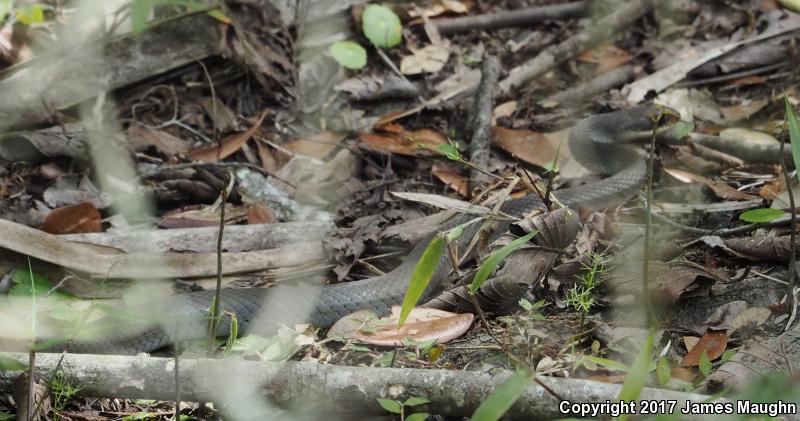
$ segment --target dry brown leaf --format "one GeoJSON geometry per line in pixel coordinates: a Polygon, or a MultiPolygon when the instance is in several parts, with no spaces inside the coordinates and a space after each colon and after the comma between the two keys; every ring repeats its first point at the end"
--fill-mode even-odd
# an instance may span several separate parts
{"type": "Polygon", "coordinates": [[[683,339],[684,345],[688,353],[691,349],[698,343],[700,339],[699,337],[689,336],[684,336],[683,339]]]}
{"type": "Polygon", "coordinates": [[[435,339],[437,343],[446,343],[463,335],[471,325],[474,317],[471,313],[457,314],[435,309],[419,308],[412,309],[404,325],[398,328],[397,323],[399,318],[400,306],[393,306],[391,315],[385,318],[377,319],[374,313],[363,310],[344,317],[335,323],[327,335],[345,338],[353,338],[366,343],[382,346],[402,346],[405,340],[410,338],[418,342],[430,341],[435,339]]]}
{"type": "Polygon", "coordinates": [[[285,144],[285,148],[295,153],[319,159],[323,159],[335,148],[340,144],[341,140],[345,138],[345,135],[340,133],[326,131],[307,137],[294,140],[285,144]]]}
{"type": "Polygon", "coordinates": [[[676,169],[668,168],[664,168],[663,170],[677,179],[683,182],[688,183],[697,182],[705,184],[714,192],[717,197],[728,200],[751,200],[758,199],[758,197],[737,190],[725,183],[718,181],[712,180],[703,176],[676,169]]]}
{"type": "Polygon", "coordinates": [[[720,357],[726,349],[727,343],[727,338],[724,332],[718,331],[714,331],[708,330],[691,350],[686,354],[681,362],[681,366],[685,367],[690,366],[699,366],[701,355],[705,352],[709,360],[712,361],[720,357]]]}
{"type": "Polygon", "coordinates": [[[269,110],[265,110],[251,127],[244,132],[233,135],[214,145],[210,145],[195,149],[190,152],[190,156],[193,160],[203,162],[216,162],[225,158],[236,152],[257,132],[261,125],[269,110]]]}
{"type": "Polygon", "coordinates": [[[275,222],[275,218],[271,211],[261,205],[257,203],[254,203],[249,206],[247,216],[247,221],[248,225],[261,224],[267,224],[275,222]]]}
{"type": "Polygon", "coordinates": [[[762,109],[769,104],[769,99],[761,99],[759,100],[755,100],[747,104],[745,104],[727,107],[720,107],[720,110],[727,121],[737,121],[747,119],[762,109]]]}
{"type": "Polygon", "coordinates": [[[185,154],[191,147],[191,141],[176,137],[165,131],[149,129],[138,125],[132,125],[126,132],[126,136],[131,147],[135,151],[142,151],[152,146],[159,152],[169,158],[173,158],[178,155],[185,154]]]}
{"type": "Polygon", "coordinates": [[[428,129],[422,129],[417,131],[398,133],[362,133],[359,137],[360,141],[370,148],[375,150],[403,155],[414,156],[428,148],[435,149],[437,145],[447,144],[448,142],[446,138],[438,132],[428,129]],[[422,149],[419,145],[423,145],[422,149]]]}
{"type": "Polygon", "coordinates": [[[611,43],[606,43],[589,50],[585,50],[576,56],[577,60],[585,62],[597,64],[596,74],[602,74],[626,63],[632,59],[632,56],[626,51],[611,43]]]}
{"type": "Polygon", "coordinates": [[[730,85],[736,86],[759,85],[765,84],[767,80],[764,76],[756,75],[750,75],[737,79],[730,83],[730,85]]]}
{"type": "Polygon", "coordinates": [[[586,379],[605,383],[623,383],[626,377],[626,374],[608,374],[606,375],[591,375],[586,379]]]}
{"type": "MultiPolygon", "coordinates": [[[[166,213],[159,222],[160,227],[169,229],[180,228],[193,228],[213,226],[218,226],[220,218],[220,210],[219,206],[209,205],[198,208],[195,206],[177,210],[166,213]]],[[[246,208],[242,206],[235,206],[229,203],[225,205],[225,223],[228,224],[242,221],[247,218],[248,212],[246,208]]]]}
{"type": "Polygon", "coordinates": [[[432,164],[431,173],[444,183],[451,187],[463,197],[468,197],[468,179],[456,168],[451,165],[439,162],[432,164]]]}
{"type": "Polygon", "coordinates": [[[77,204],[66,206],[55,209],[48,214],[40,228],[42,231],[54,234],[70,234],[98,232],[102,231],[101,216],[98,210],[92,203],[85,202],[77,204]]]}
{"type": "Polygon", "coordinates": [[[498,105],[494,109],[492,114],[493,120],[504,117],[509,117],[513,115],[517,108],[518,104],[516,100],[511,100],[498,105]]]}
{"type": "Polygon", "coordinates": [[[671,373],[671,377],[677,379],[684,381],[688,383],[693,383],[695,378],[697,377],[697,372],[695,369],[686,367],[675,367],[671,373]]]}
{"type": "Polygon", "coordinates": [[[401,73],[408,75],[416,75],[424,73],[437,73],[444,67],[448,60],[450,55],[449,45],[445,43],[432,44],[415,51],[410,55],[403,57],[400,67],[401,73]]]}
{"type": "Polygon", "coordinates": [[[784,174],[781,166],[775,166],[774,169],[776,176],[774,180],[765,183],[759,190],[759,196],[770,201],[774,201],[782,193],[786,191],[786,184],[784,174]]]}
{"type": "Polygon", "coordinates": [[[278,161],[268,146],[265,145],[258,141],[256,144],[260,161],[261,161],[261,166],[266,172],[271,173],[275,173],[279,168],[278,161]]]}
{"type": "Polygon", "coordinates": [[[542,167],[548,167],[555,160],[558,145],[554,140],[543,133],[526,130],[516,130],[496,126],[492,128],[492,142],[496,145],[518,158],[526,162],[542,167]]]}
{"type": "Polygon", "coordinates": [[[198,101],[214,125],[213,127],[219,132],[225,132],[229,130],[237,128],[237,118],[235,113],[217,97],[202,97],[198,101]]]}

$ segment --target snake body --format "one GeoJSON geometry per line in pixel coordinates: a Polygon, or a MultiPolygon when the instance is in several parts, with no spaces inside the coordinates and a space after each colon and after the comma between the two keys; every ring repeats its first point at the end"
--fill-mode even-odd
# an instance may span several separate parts
{"type": "MultiPolygon", "coordinates": [[[[391,306],[401,303],[414,268],[428,244],[427,240],[417,244],[400,265],[388,273],[363,280],[320,286],[280,283],[269,289],[253,288],[223,290],[221,296],[225,312],[236,315],[239,332],[267,334],[274,331],[276,326],[281,323],[291,326],[295,323],[306,322],[318,327],[328,327],[341,317],[361,309],[370,309],[380,314],[387,314],[391,306]]],[[[604,179],[556,191],[555,195],[560,202],[569,207],[599,209],[620,203],[631,198],[642,186],[646,173],[645,162],[633,148],[618,141],[624,133],[652,129],[652,117],[657,111],[655,106],[641,106],[636,108],[591,116],[578,122],[570,132],[569,143],[573,156],[589,169],[608,176],[604,179]]],[[[157,314],[161,323],[146,323],[138,329],[110,334],[104,333],[101,338],[82,341],[77,340],[68,345],[70,352],[85,353],[130,354],[153,351],[179,340],[203,338],[207,335],[208,309],[213,298],[214,290],[172,295],[144,309],[143,314],[157,314]]],[[[536,208],[544,208],[542,201],[535,194],[505,202],[501,211],[514,216],[521,216],[536,208]]],[[[440,290],[449,265],[446,255],[441,257],[429,286],[423,297],[423,301],[440,290]]],[[[468,216],[459,216],[442,225],[442,231],[467,221],[468,216]]],[[[462,249],[477,229],[474,223],[459,239],[462,249]]],[[[230,333],[229,317],[224,317],[219,330],[220,337],[230,333]]]]}

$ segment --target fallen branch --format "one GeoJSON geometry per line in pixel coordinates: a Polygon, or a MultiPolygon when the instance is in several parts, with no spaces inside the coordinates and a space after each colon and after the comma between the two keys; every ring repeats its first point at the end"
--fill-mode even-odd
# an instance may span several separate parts
{"type": "MultiPolygon", "coordinates": [[[[470,143],[470,161],[478,167],[484,169],[488,168],[491,134],[492,118],[496,86],[501,69],[500,63],[495,56],[487,55],[484,59],[481,82],[477,91],[471,114],[472,135],[470,143]]],[[[488,176],[477,170],[472,168],[469,185],[473,188],[489,181],[488,176]]]]}
{"type": "Polygon", "coordinates": [[[0,82],[0,132],[16,127],[23,127],[50,120],[53,110],[62,110],[78,104],[97,95],[195,61],[216,54],[220,40],[219,32],[212,18],[204,14],[195,14],[167,21],[139,35],[128,34],[85,44],[66,51],[57,51],[39,57],[9,69],[4,73],[10,75],[0,82]]]}
{"type": "Polygon", "coordinates": [[[665,0],[639,0],[626,3],[613,12],[605,16],[587,28],[561,43],[546,49],[534,58],[511,70],[510,75],[498,84],[503,95],[509,95],[522,86],[546,73],[559,64],[573,57],[580,52],[597,46],[618,32],[626,28],[651,10],[655,3],[665,0]]]}
{"type": "Polygon", "coordinates": [[[577,106],[584,103],[585,100],[599,94],[623,85],[633,79],[635,75],[633,65],[627,65],[616,68],[582,84],[553,95],[543,101],[544,104],[553,105],[553,103],[570,106],[577,106]]]}
{"type": "MultiPolygon", "coordinates": [[[[385,398],[402,401],[412,396],[423,397],[431,401],[428,405],[415,406],[414,410],[450,416],[470,416],[487,396],[512,373],[506,371],[488,372],[335,366],[306,362],[275,363],[255,361],[199,359],[182,359],[180,370],[182,399],[189,401],[214,401],[232,408],[245,408],[249,411],[265,407],[265,402],[311,413],[385,413],[376,398],[385,398]]],[[[174,360],[166,358],[66,354],[62,366],[63,373],[70,382],[85,386],[77,393],[82,396],[170,400],[174,398],[174,360]]],[[[578,379],[540,377],[541,381],[563,398],[574,403],[616,401],[622,385],[578,379]]],[[[559,400],[548,393],[540,385],[530,385],[506,414],[513,419],[545,419],[569,416],[559,412],[559,400]]],[[[700,394],[645,388],[639,396],[640,400],[677,400],[676,412],[690,402],[724,401],[700,394]]],[[[38,354],[36,364],[39,373],[50,373],[60,358],[60,354],[38,354]]],[[[15,373],[1,372],[0,388],[7,390],[15,373]]],[[[27,363],[27,354],[3,352],[0,356],[27,363]]]]}
{"type": "MultiPolygon", "coordinates": [[[[4,249],[70,269],[107,279],[166,278],[186,278],[211,276],[217,273],[216,253],[147,253],[113,254],[114,250],[110,249],[106,252],[99,252],[97,247],[85,244],[74,243],[29,227],[9,221],[0,219],[0,249],[4,249]]],[[[301,265],[326,260],[326,255],[320,241],[296,242],[283,248],[255,251],[223,254],[224,275],[301,265]]]]}
{"type": "Polygon", "coordinates": [[[451,35],[476,30],[487,30],[523,26],[528,26],[532,24],[548,20],[568,19],[585,15],[588,8],[585,1],[567,3],[542,6],[533,6],[517,10],[511,10],[465,17],[446,19],[439,19],[433,21],[441,35],[451,35]]]}

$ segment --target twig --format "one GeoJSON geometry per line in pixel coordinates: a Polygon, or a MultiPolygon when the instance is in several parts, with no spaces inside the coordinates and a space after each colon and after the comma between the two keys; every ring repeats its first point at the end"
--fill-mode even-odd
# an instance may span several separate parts
{"type": "MultiPolygon", "coordinates": [[[[487,168],[489,161],[489,155],[491,132],[492,112],[496,87],[501,67],[498,59],[492,55],[487,55],[484,59],[482,71],[482,79],[473,104],[471,121],[472,129],[472,137],[470,143],[470,161],[480,168],[487,168]]],[[[470,184],[472,188],[489,181],[482,172],[473,169],[470,176],[470,184]]]]}
{"type": "Polygon", "coordinates": [[[590,80],[582,84],[555,94],[542,101],[543,104],[554,103],[565,105],[582,104],[586,99],[620,86],[633,79],[635,75],[633,65],[625,65],[609,71],[590,80]]]}
{"type": "Polygon", "coordinates": [[[219,234],[217,240],[217,278],[215,294],[212,307],[211,316],[209,323],[208,342],[208,351],[210,355],[213,352],[221,315],[221,304],[220,299],[222,280],[222,243],[225,221],[225,211],[228,194],[228,190],[231,186],[230,184],[232,180],[230,173],[225,176],[226,187],[221,192],[219,201],[220,213],[219,234]]]}
{"type": "Polygon", "coordinates": [[[676,89],[679,88],[685,88],[698,86],[725,82],[772,71],[777,70],[787,65],[787,63],[782,61],[782,62],[754,68],[718,76],[701,79],[680,82],[674,85],[676,89]]]}
{"type": "Polygon", "coordinates": [[[543,6],[533,6],[517,10],[511,10],[472,16],[448,19],[438,19],[433,21],[441,35],[450,35],[475,30],[488,30],[521,26],[526,26],[547,20],[556,20],[573,18],[585,15],[588,8],[585,1],[543,6]]]}
{"type": "Polygon", "coordinates": [[[559,64],[569,59],[582,51],[600,44],[622,29],[626,28],[652,9],[654,3],[661,0],[636,0],[626,2],[615,11],[607,15],[590,26],[564,41],[541,52],[534,58],[511,70],[508,76],[499,83],[501,95],[509,95],[522,86],[546,73],[559,64]]]}

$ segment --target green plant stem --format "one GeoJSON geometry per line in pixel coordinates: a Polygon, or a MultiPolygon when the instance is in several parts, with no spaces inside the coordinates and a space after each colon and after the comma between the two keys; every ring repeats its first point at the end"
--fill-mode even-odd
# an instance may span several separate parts
{"type": "Polygon", "coordinates": [[[652,209],[653,193],[652,189],[654,168],[656,142],[658,125],[663,117],[663,112],[660,110],[653,120],[653,128],[650,143],[650,148],[648,160],[646,191],[645,216],[644,255],[642,281],[642,288],[644,312],[647,318],[647,322],[648,327],[655,328],[657,319],[653,308],[649,291],[649,273],[651,246],[652,216],[652,209]]]}
{"type": "Polygon", "coordinates": [[[228,187],[230,183],[230,173],[226,173],[224,181],[225,185],[220,196],[220,216],[219,231],[216,250],[217,258],[217,274],[215,295],[212,306],[211,317],[209,325],[208,342],[208,346],[209,354],[213,352],[215,340],[218,330],[221,314],[221,300],[222,268],[222,244],[225,220],[225,208],[228,196],[228,187]]]}

